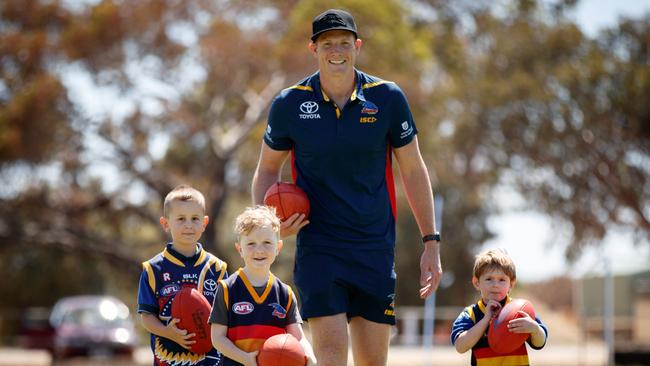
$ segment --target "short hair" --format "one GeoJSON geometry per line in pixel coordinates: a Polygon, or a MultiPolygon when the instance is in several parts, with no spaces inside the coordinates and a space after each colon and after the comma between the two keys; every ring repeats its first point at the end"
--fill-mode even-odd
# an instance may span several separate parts
{"type": "Polygon", "coordinates": [[[473,270],[474,277],[479,278],[483,274],[489,271],[496,270],[501,270],[509,277],[511,281],[516,281],[516,270],[514,262],[504,249],[499,248],[497,249],[492,249],[486,250],[478,254],[476,257],[473,270]]]}
{"type": "Polygon", "coordinates": [[[279,237],[281,222],[277,215],[274,207],[262,205],[258,205],[256,206],[247,208],[235,220],[234,230],[237,235],[237,240],[239,240],[242,235],[248,235],[253,229],[265,226],[270,226],[274,232],[276,232],[279,237]]]}
{"type": "Polygon", "coordinates": [[[204,195],[196,189],[186,184],[182,184],[177,186],[171,191],[167,194],[164,200],[163,211],[164,217],[168,217],[171,209],[171,204],[175,201],[191,202],[195,202],[199,204],[202,208],[204,212],[206,207],[204,195]]]}

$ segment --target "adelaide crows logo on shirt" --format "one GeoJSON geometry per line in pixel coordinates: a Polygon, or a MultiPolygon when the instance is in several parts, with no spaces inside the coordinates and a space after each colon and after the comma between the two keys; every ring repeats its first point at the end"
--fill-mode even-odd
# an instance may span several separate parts
{"type": "Polygon", "coordinates": [[[280,319],[284,319],[286,317],[287,313],[286,311],[280,304],[276,303],[272,303],[268,305],[274,308],[273,309],[272,316],[274,316],[280,319]]]}
{"type": "Polygon", "coordinates": [[[361,111],[362,114],[368,114],[373,115],[377,113],[378,113],[378,107],[373,103],[369,101],[364,101],[363,107],[361,111]]]}

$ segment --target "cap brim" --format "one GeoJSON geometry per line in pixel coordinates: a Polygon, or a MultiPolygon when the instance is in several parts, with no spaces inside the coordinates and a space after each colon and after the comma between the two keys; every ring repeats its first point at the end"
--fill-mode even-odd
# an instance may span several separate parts
{"type": "Polygon", "coordinates": [[[315,33],[311,36],[311,40],[314,41],[315,41],[317,37],[326,32],[336,30],[342,30],[350,32],[354,34],[356,39],[358,37],[357,33],[353,30],[347,27],[335,27],[333,28],[329,28],[324,30],[318,31],[320,32],[315,33]]]}

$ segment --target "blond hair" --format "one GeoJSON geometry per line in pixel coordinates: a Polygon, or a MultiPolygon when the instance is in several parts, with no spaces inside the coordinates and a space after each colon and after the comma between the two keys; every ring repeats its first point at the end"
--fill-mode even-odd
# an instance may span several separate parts
{"type": "Polygon", "coordinates": [[[473,270],[473,276],[478,279],[480,276],[489,271],[496,270],[501,270],[509,277],[511,281],[516,281],[516,270],[515,265],[511,258],[505,250],[500,248],[498,249],[490,249],[479,253],[476,257],[473,270]]]}
{"type": "Polygon", "coordinates": [[[275,208],[273,207],[261,205],[256,205],[258,206],[246,208],[235,220],[234,230],[237,235],[238,239],[243,235],[248,235],[253,229],[265,226],[270,226],[274,232],[278,233],[279,236],[281,222],[279,218],[277,217],[275,208]]]}
{"type": "Polygon", "coordinates": [[[171,204],[176,201],[191,202],[195,202],[199,204],[205,213],[205,199],[202,193],[196,189],[190,186],[185,184],[181,184],[176,187],[166,195],[165,200],[164,198],[163,213],[164,217],[168,218],[171,208],[171,204]]]}

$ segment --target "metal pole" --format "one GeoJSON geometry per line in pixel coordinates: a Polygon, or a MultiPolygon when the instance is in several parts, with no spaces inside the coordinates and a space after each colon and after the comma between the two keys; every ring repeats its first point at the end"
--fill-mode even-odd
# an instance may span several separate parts
{"type": "MultiPolygon", "coordinates": [[[[433,336],[435,327],[436,291],[425,300],[423,322],[423,328],[422,345],[425,350],[429,351],[432,349],[434,342],[433,336]]],[[[436,229],[442,232],[442,219],[443,199],[441,195],[437,194],[434,197],[434,208],[436,229]]],[[[425,353],[430,354],[430,351],[425,353]]]]}
{"type": "Polygon", "coordinates": [[[608,355],[607,364],[609,366],[614,366],[614,284],[610,259],[607,257],[604,258],[604,270],[605,274],[604,283],[604,288],[603,311],[604,321],[603,334],[605,342],[607,346],[608,355]]]}
{"type": "Polygon", "coordinates": [[[574,310],[577,315],[577,318],[579,323],[580,335],[580,342],[577,353],[578,366],[582,366],[584,364],[587,342],[587,334],[588,332],[586,328],[586,316],[583,299],[584,295],[583,289],[584,275],[581,278],[573,280],[574,285],[573,288],[574,310]]]}
{"type": "Polygon", "coordinates": [[[426,298],[425,302],[423,331],[422,344],[425,349],[430,350],[433,345],[433,334],[434,330],[435,312],[436,294],[435,292],[427,298],[426,298]]]}

